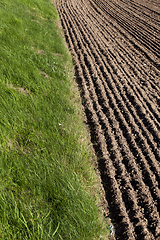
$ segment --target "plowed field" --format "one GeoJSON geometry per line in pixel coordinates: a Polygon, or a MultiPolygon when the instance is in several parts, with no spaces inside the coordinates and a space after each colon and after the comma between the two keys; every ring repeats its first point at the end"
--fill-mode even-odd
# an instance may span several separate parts
{"type": "Polygon", "coordinates": [[[114,222],[116,238],[123,240],[135,239],[140,240],[144,239],[149,240],[156,239],[160,239],[160,0],[155,0],[57,0],[56,6],[61,20],[67,42],[73,57],[77,81],[79,85],[92,140],[98,159],[98,164],[110,211],[110,215],[114,222]]]}

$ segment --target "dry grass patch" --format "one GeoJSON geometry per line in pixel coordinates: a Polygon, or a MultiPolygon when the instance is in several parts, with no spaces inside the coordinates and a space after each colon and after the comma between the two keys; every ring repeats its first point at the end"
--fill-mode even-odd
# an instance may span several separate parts
{"type": "Polygon", "coordinates": [[[45,51],[41,49],[37,49],[32,46],[31,49],[32,50],[37,54],[39,54],[44,55],[45,53],[45,51]]]}
{"type": "Polygon", "coordinates": [[[42,76],[49,80],[50,78],[50,76],[43,71],[41,73],[42,76]]]}
{"type": "Polygon", "coordinates": [[[10,84],[7,84],[8,88],[15,89],[13,90],[17,90],[22,94],[23,94],[27,96],[29,95],[29,91],[28,90],[23,88],[24,87],[16,87],[10,84]]]}

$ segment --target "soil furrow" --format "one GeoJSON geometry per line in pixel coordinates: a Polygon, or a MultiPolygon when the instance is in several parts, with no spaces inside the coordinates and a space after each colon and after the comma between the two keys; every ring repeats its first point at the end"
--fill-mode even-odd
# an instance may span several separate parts
{"type": "Polygon", "coordinates": [[[141,7],[145,12],[148,11],[150,16],[152,17],[155,16],[153,17],[157,16],[157,17],[160,21],[160,5],[159,1],[155,0],[157,1],[151,0],[153,1],[148,0],[150,1],[146,0],[142,0],[140,3],[138,0],[133,0],[135,1],[130,0],[130,2],[136,5],[141,6],[141,7]]]}
{"type": "Polygon", "coordinates": [[[96,3],[95,3],[91,1],[91,4],[95,11],[99,12],[99,15],[104,15],[107,22],[108,22],[113,25],[114,29],[115,27],[117,31],[128,40],[128,42],[132,44],[134,47],[135,48],[147,57],[147,59],[151,61],[154,65],[156,68],[160,69],[160,63],[159,58],[157,58],[154,54],[154,53],[144,46],[144,44],[138,42],[136,38],[131,35],[126,31],[123,31],[126,29],[124,29],[119,25],[116,22],[112,16],[112,14],[109,14],[109,13],[105,15],[103,11],[103,7],[101,10],[100,6],[97,6],[96,3]]]}
{"type": "MultiPolygon", "coordinates": [[[[157,109],[156,111],[155,107],[153,111],[152,106],[152,102],[149,101],[149,99],[146,99],[150,102],[148,103],[146,100],[148,107],[149,105],[149,109],[154,113],[152,114],[156,114],[157,109]]],[[[159,114],[159,113],[156,115],[159,121],[159,115],[158,117],[159,114]]],[[[140,91],[141,91],[141,89],[137,90],[140,91]]],[[[88,42],[88,38],[87,41],[85,42],[88,42]]],[[[144,96],[143,96],[143,97],[147,98],[144,96]]],[[[78,23],[77,22],[77,24],[78,24],[78,23]]],[[[86,40],[86,39],[85,38],[85,40],[86,40]]],[[[116,58],[115,57],[115,59],[116,59],[116,58]]],[[[134,77],[134,76],[133,75],[133,77],[134,77]]],[[[139,88],[139,85],[138,86],[139,88]]],[[[143,90],[143,92],[144,92],[144,91],[143,90]]],[[[141,95],[142,97],[142,94],[141,95]]],[[[159,124],[158,125],[159,127],[159,124]]]]}
{"type": "Polygon", "coordinates": [[[124,0],[122,1],[124,5],[124,6],[129,8],[131,12],[134,12],[138,16],[142,15],[141,19],[146,21],[150,23],[149,24],[153,25],[154,26],[158,26],[156,25],[160,26],[159,15],[147,8],[141,7],[141,5],[137,3],[137,4],[132,1],[128,1],[124,0]]]}
{"type": "Polygon", "coordinates": [[[110,17],[114,18],[120,25],[138,40],[142,42],[145,47],[151,48],[152,52],[154,52],[159,58],[159,45],[156,40],[160,39],[159,38],[160,33],[159,30],[156,38],[155,32],[151,33],[151,27],[149,28],[149,32],[148,32],[146,27],[145,32],[142,31],[144,27],[144,25],[140,26],[140,21],[135,22],[135,16],[133,17],[131,17],[128,13],[124,12],[124,9],[119,9],[119,5],[115,4],[118,6],[114,7],[113,2],[114,1],[110,2],[109,1],[105,2],[105,3],[99,0],[98,2],[99,4],[97,5],[101,6],[102,11],[105,11],[105,13],[110,15],[110,17]],[[153,33],[153,37],[152,35],[153,33]]]}
{"type": "Polygon", "coordinates": [[[139,112],[139,109],[138,110],[139,112]]]}
{"type": "Polygon", "coordinates": [[[115,0],[111,0],[107,3],[103,0],[94,1],[88,0],[57,0],[57,7],[67,42],[72,54],[75,67],[75,72],[82,98],[94,148],[98,158],[98,164],[104,188],[106,192],[106,196],[110,209],[110,213],[115,225],[115,236],[118,239],[147,239],[157,239],[160,235],[160,150],[160,85],[158,81],[159,73],[158,61],[155,56],[158,52],[159,47],[156,42],[152,41],[152,35],[158,38],[158,22],[157,13],[149,9],[147,1],[145,6],[134,1],[125,0],[116,4],[115,0]],[[136,35],[138,31],[143,31],[143,37],[149,36],[145,41],[151,52],[147,52],[143,44],[136,42],[136,35]],[[128,30],[126,26],[129,26],[132,16],[135,16],[133,25],[137,26],[136,31],[132,32],[133,38],[128,35],[128,30]],[[114,8],[116,17],[120,22],[112,22],[111,17],[114,8]],[[144,20],[149,17],[152,11],[155,16],[155,21],[151,23],[154,19],[154,15],[146,25],[144,20]],[[121,28],[123,21],[126,21],[124,29],[121,28]],[[127,11],[127,1],[130,6],[127,11]],[[138,15],[138,9],[141,9],[139,16],[138,15]],[[126,15],[122,18],[121,13],[126,15]],[[148,9],[146,14],[142,13],[148,9]]]}

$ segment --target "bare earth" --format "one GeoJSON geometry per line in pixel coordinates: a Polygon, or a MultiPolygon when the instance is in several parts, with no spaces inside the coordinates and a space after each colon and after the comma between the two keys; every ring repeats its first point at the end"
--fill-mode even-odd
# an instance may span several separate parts
{"type": "Polygon", "coordinates": [[[160,0],[58,0],[56,5],[68,45],[73,56],[77,80],[81,93],[93,144],[98,158],[98,163],[102,181],[106,194],[106,198],[109,205],[110,215],[114,222],[116,238],[123,240],[144,240],[160,239],[160,0]]]}

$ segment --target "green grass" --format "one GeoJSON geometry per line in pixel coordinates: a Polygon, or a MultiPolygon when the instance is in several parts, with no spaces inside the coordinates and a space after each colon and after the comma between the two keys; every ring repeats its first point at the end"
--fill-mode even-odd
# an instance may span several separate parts
{"type": "Polygon", "coordinates": [[[48,0],[1,0],[0,5],[0,126],[0,239],[6,240],[23,239],[81,239],[107,239],[108,230],[97,206],[99,195],[94,193],[97,180],[91,162],[92,154],[86,138],[87,133],[80,116],[79,103],[75,97],[77,91],[73,90],[72,83],[68,73],[73,65],[57,26],[58,16],[52,3],[48,0]]]}

